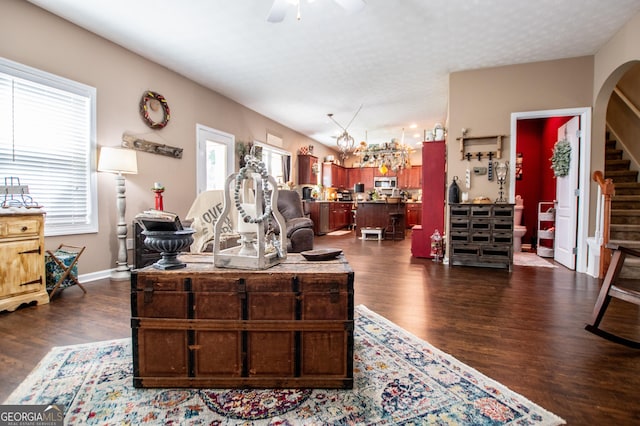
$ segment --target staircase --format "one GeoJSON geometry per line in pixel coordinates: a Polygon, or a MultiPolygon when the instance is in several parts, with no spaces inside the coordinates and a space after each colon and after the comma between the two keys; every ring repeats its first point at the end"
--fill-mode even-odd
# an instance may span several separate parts
{"type": "MultiPolygon", "coordinates": [[[[617,140],[608,138],[606,144],[606,154],[604,175],[605,179],[612,179],[615,186],[615,194],[612,198],[610,222],[610,243],[617,244],[640,250],[640,182],[638,182],[638,172],[630,170],[630,160],[623,160],[623,150],[617,148],[617,140]]],[[[640,278],[640,259],[634,259],[627,257],[620,277],[629,278],[640,278]]]]}

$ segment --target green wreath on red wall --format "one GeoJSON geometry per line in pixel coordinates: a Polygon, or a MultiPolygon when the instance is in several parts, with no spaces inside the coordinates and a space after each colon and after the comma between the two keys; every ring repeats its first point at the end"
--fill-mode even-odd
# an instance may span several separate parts
{"type": "Polygon", "coordinates": [[[150,91],[146,91],[142,96],[140,103],[140,112],[144,120],[149,127],[153,129],[162,129],[167,125],[170,119],[170,110],[167,101],[163,96],[156,92],[150,91]],[[163,120],[158,122],[153,121],[149,115],[149,107],[153,110],[157,109],[157,104],[162,108],[163,114],[163,120]]]}

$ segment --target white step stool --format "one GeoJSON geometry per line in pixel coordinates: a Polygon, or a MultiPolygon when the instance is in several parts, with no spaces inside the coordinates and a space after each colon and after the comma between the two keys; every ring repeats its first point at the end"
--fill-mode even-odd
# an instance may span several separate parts
{"type": "Polygon", "coordinates": [[[382,238],[383,229],[379,227],[375,228],[369,227],[361,228],[362,240],[375,239],[373,238],[368,238],[369,235],[375,236],[377,240],[380,241],[384,238],[382,238]]]}

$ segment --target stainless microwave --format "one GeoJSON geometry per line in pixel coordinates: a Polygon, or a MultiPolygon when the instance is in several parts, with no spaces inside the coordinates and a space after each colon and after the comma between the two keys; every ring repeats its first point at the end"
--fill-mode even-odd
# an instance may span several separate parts
{"type": "Polygon", "coordinates": [[[397,187],[397,177],[390,177],[380,176],[378,177],[374,177],[374,188],[379,189],[393,189],[397,187]]]}

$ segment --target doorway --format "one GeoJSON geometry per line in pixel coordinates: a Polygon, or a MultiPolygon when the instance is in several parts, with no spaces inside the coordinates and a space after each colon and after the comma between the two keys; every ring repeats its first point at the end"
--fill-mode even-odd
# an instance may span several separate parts
{"type": "Polygon", "coordinates": [[[223,190],[227,176],[234,172],[235,147],[235,139],[234,135],[198,124],[196,125],[197,141],[197,157],[196,161],[197,187],[197,194],[210,190],[223,190]]]}
{"type": "MultiPolygon", "coordinates": [[[[518,178],[523,179],[522,174],[524,169],[514,165],[525,164],[527,160],[525,156],[518,156],[519,151],[518,144],[518,124],[527,125],[525,120],[540,119],[556,120],[562,124],[573,117],[579,117],[581,128],[578,153],[578,157],[571,161],[572,167],[576,167],[578,172],[578,185],[574,194],[575,208],[571,209],[575,215],[575,271],[580,272],[586,272],[587,266],[587,245],[589,214],[588,208],[589,204],[591,135],[591,108],[564,109],[511,113],[510,163],[515,166],[510,168],[510,180],[513,184],[509,188],[509,200],[515,200],[516,192],[516,183],[518,178]],[[515,175],[520,172],[520,176],[515,175]]],[[[537,183],[539,187],[549,187],[553,185],[554,189],[551,195],[547,191],[543,197],[555,199],[555,182],[545,182],[541,175],[537,183]]],[[[551,152],[543,147],[540,156],[547,158],[551,157],[551,152]]],[[[533,221],[529,221],[528,227],[533,226],[533,232],[537,226],[537,221],[534,215],[533,221]]],[[[537,200],[533,199],[528,202],[535,205],[535,211],[537,215],[537,200]]],[[[557,133],[557,129],[561,124],[553,130],[557,133]]],[[[529,180],[537,178],[529,176],[529,180]]],[[[535,172],[535,168],[531,169],[535,172]]]]}

